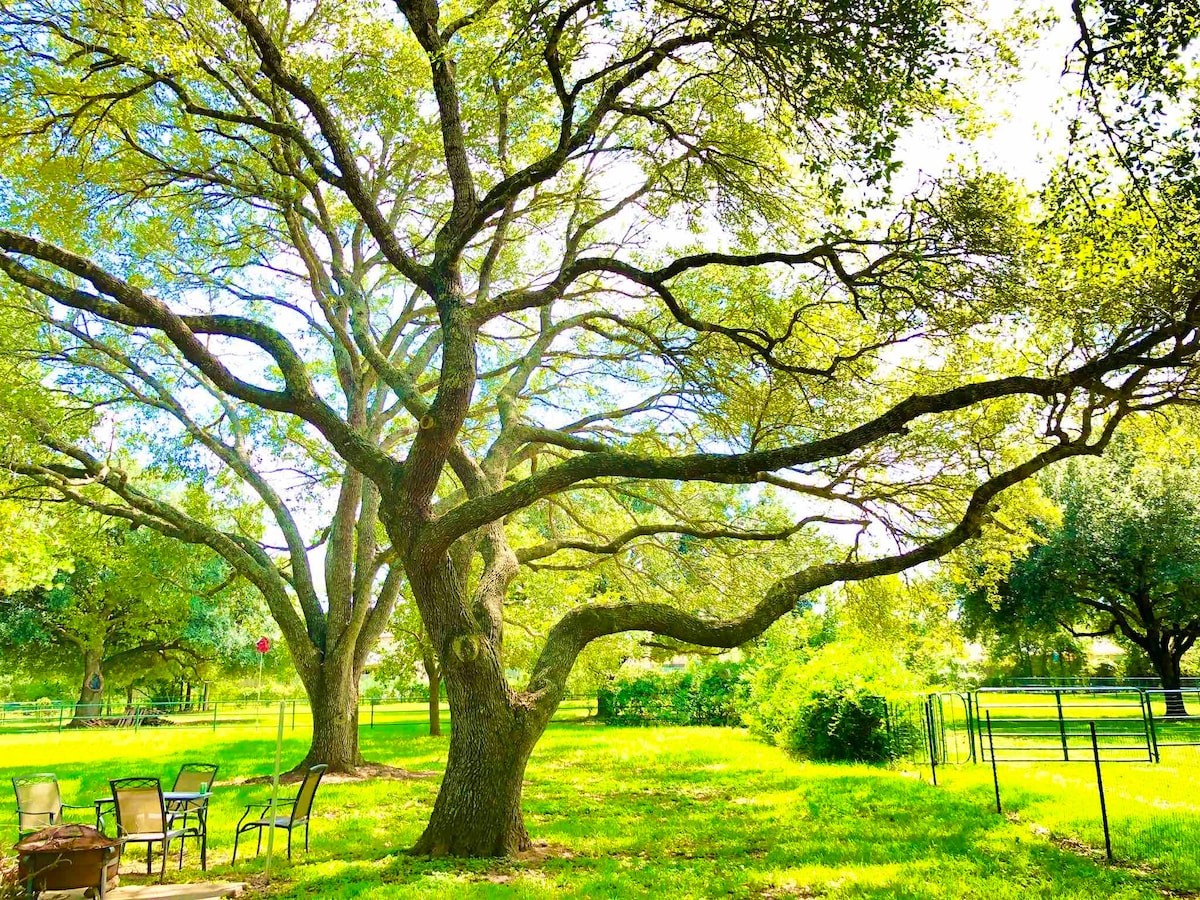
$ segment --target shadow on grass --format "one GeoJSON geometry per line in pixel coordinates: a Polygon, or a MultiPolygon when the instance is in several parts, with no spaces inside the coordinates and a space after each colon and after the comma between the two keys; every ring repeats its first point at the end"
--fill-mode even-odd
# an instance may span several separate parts
{"type": "MultiPolygon", "coordinates": [[[[552,849],[538,862],[426,860],[401,854],[417,838],[432,807],[438,780],[324,784],[316,802],[311,853],[278,864],[269,895],[282,898],[585,897],[794,897],[949,898],[1125,898],[1162,896],[1148,879],[1073,855],[989,810],[990,795],[981,787],[949,792],[887,770],[798,763],[732,729],[623,729],[564,724],[551,727],[535,753],[527,775],[525,810],[530,833],[552,849]]],[[[97,745],[74,740],[27,753],[15,771],[57,770],[71,803],[104,792],[108,776],[157,773],[167,782],[183,761],[211,759],[222,764],[221,780],[267,774],[273,760],[273,739],[264,733],[232,738],[210,733],[187,740],[164,735],[155,745],[138,741],[97,745]]],[[[262,872],[263,860],[251,858],[228,867],[233,827],[244,803],[264,796],[265,788],[222,785],[214,800],[210,821],[210,878],[246,880],[262,872]]],[[[364,756],[409,769],[442,769],[448,740],[423,737],[419,726],[393,726],[362,731],[364,756]]],[[[304,736],[288,735],[283,758],[299,758],[308,744],[304,736]]],[[[192,862],[181,877],[199,878],[192,862]]],[[[7,808],[0,826],[11,824],[7,808]]]]}

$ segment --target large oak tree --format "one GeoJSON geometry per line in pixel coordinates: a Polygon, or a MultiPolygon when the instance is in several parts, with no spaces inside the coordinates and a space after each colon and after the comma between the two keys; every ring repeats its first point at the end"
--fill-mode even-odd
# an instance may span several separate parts
{"type": "Polygon", "coordinates": [[[360,667],[406,582],[437,655],[454,721],[445,776],[418,852],[501,855],[529,845],[521,811],[522,773],[580,654],[592,641],[632,631],[714,648],[744,644],[821,586],[896,572],[942,556],[980,531],[1000,493],[1060,459],[1100,452],[1124,417],[1188,393],[1197,339],[1197,289],[1187,254],[1155,228],[1159,197],[1116,197],[1104,225],[1033,236],[1025,208],[997,178],[968,178],[892,202],[884,191],[898,136],[915,114],[940,108],[948,76],[982,58],[970,21],[939,2],[540,0],[248,3],[243,0],[25,0],[0,4],[4,227],[0,229],[0,262],[12,315],[35,320],[38,381],[74,390],[82,411],[116,410],[89,436],[71,439],[22,406],[32,439],[10,468],[60,495],[216,551],[265,595],[315,707],[313,758],[350,768],[358,761],[353,704],[360,667]],[[573,603],[547,631],[524,684],[508,683],[504,641],[508,588],[524,563],[546,566],[557,553],[609,555],[656,534],[694,542],[797,539],[828,522],[851,530],[854,545],[799,563],[752,598],[699,593],[669,603],[631,596],[573,603]],[[221,490],[256,495],[272,516],[282,552],[236,528],[213,528],[138,483],[110,452],[114,442],[221,490]],[[617,499],[633,522],[617,533],[598,533],[576,509],[595,490],[617,499]],[[514,545],[506,519],[526,509],[561,511],[538,542],[514,545]],[[752,501],[763,490],[796,495],[800,511],[787,523],[764,521],[752,501]],[[324,528],[293,509],[310,503],[329,514],[324,528]],[[324,585],[318,589],[311,549],[324,544],[324,585]]]}

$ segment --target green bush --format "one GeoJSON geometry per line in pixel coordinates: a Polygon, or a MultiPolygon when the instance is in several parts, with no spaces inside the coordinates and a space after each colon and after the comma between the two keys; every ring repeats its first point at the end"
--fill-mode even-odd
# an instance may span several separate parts
{"type": "Polygon", "coordinates": [[[867,694],[819,693],[811,696],[809,703],[800,710],[793,727],[785,731],[790,743],[785,748],[796,755],[805,755],[813,759],[864,762],[885,762],[896,758],[902,748],[893,739],[887,728],[887,704],[883,697],[867,694]]]}
{"type": "Polygon", "coordinates": [[[819,648],[806,661],[775,661],[761,665],[748,677],[749,689],[743,705],[743,718],[753,734],[768,743],[777,744],[792,755],[825,761],[886,762],[905,753],[907,741],[903,729],[888,728],[888,700],[906,695],[914,689],[911,677],[888,656],[856,643],[838,643],[819,648]]]}
{"type": "Polygon", "coordinates": [[[634,674],[623,673],[598,692],[598,717],[611,725],[741,725],[738,693],[741,668],[737,663],[723,662],[693,665],[682,671],[647,671],[634,674]]]}

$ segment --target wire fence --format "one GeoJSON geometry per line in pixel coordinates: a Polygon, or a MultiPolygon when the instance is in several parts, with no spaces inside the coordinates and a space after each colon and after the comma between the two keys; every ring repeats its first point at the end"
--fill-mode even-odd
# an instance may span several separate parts
{"type": "Polygon", "coordinates": [[[1115,686],[1043,686],[990,688],[968,693],[931,694],[889,707],[889,731],[900,737],[906,729],[924,726],[925,734],[900,745],[903,759],[921,769],[935,784],[970,791],[982,802],[1043,832],[1062,845],[1114,861],[1155,869],[1173,890],[1200,891],[1200,688],[1172,691],[1115,686]]]}
{"type": "MultiPolygon", "coordinates": [[[[84,706],[68,702],[34,703],[0,703],[0,735],[45,733],[77,728],[111,728],[139,730],[145,728],[201,728],[213,730],[225,728],[277,728],[279,700],[249,701],[210,701],[204,702],[171,701],[114,707],[91,704],[84,706]]],[[[427,699],[414,697],[389,700],[362,700],[357,708],[360,729],[401,725],[418,725],[429,720],[429,708],[427,699]]],[[[596,697],[588,695],[573,695],[564,699],[554,717],[558,720],[591,718],[596,712],[596,697]]],[[[311,730],[312,711],[307,698],[285,699],[285,727],[295,730],[311,730]]],[[[441,703],[440,715],[449,716],[448,705],[441,703]]]]}

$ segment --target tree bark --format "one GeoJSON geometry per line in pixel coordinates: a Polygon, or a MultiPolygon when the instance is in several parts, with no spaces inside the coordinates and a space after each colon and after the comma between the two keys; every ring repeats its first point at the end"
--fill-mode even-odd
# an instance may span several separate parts
{"type": "Polygon", "coordinates": [[[294,771],[300,771],[317,764],[327,764],[329,772],[352,773],[364,762],[359,749],[358,716],[359,684],[349,661],[332,659],[327,655],[316,684],[306,686],[312,717],[312,737],[308,752],[294,771]]]}
{"type": "Polygon", "coordinates": [[[427,827],[411,852],[420,855],[478,857],[514,856],[532,846],[520,811],[524,775],[529,756],[542,730],[536,718],[514,698],[500,671],[478,659],[464,665],[443,661],[442,676],[453,717],[446,771],[427,827]]]}
{"type": "Polygon", "coordinates": [[[441,674],[431,652],[426,650],[424,654],[423,664],[427,677],[428,691],[429,736],[441,736],[442,732],[440,720],[440,698],[441,674]]]}
{"type": "Polygon", "coordinates": [[[68,727],[85,727],[88,721],[98,717],[103,713],[102,650],[84,649],[84,669],[79,696],[74,709],[74,713],[68,727]],[[98,690],[92,686],[93,679],[101,679],[98,690]]]}

